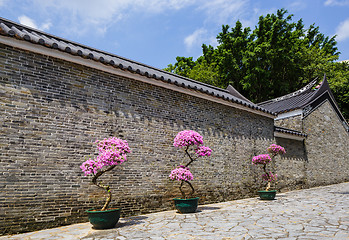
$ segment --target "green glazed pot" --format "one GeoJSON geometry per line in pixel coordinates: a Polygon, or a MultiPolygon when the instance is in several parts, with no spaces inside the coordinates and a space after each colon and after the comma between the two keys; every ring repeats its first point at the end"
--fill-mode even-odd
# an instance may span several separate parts
{"type": "Polygon", "coordinates": [[[91,224],[93,225],[94,229],[109,229],[115,227],[115,226],[118,221],[120,217],[121,208],[117,208],[119,209],[113,209],[102,211],[95,211],[94,209],[90,209],[86,211],[88,215],[88,218],[91,224]]]}
{"type": "Polygon", "coordinates": [[[192,213],[196,212],[197,206],[198,208],[198,203],[199,197],[195,197],[197,198],[184,199],[176,198],[173,199],[174,201],[175,206],[177,210],[181,213],[192,213]]]}
{"type": "Polygon", "coordinates": [[[271,190],[267,191],[263,190],[264,191],[258,191],[258,192],[260,199],[265,200],[274,200],[276,195],[277,190],[276,192],[276,190],[271,190]]]}

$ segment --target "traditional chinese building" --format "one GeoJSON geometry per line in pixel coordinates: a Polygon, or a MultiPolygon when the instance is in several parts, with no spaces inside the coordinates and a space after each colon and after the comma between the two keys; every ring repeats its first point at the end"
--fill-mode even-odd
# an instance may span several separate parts
{"type": "Polygon", "coordinates": [[[173,209],[172,198],[180,195],[177,185],[169,180],[170,171],[182,163],[183,153],[173,147],[173,139],[180,130],[196,130],[203,136],[205,145],[213,150],[211,157],[192,164],[190,169],[194,176],[193,184],[200,199],[200,204],[219,202],[255,196],[256,190],[261,188],[260,169],[251,164],[252,157],[265,152],[270,143],[277,143],[285,147],[287,153],[272,164],[279,176],[277,188],[281,191],[335,183],[349,180],[348,144],[349,138],[347,125],[340,113],[325,78],[318,90],[313,89],[315,82],[295,93],[260,104],[255,104],[245,98],[233,88],[222,89],[186,78],[137,62],[55,36],[0,18],[0,216],[1,234],[21,232],[87,221],[84,211],[104,202],[104,191],[98,191],[81,172],[80,165],[88,157],[95,154],[94,140],[114,136],[127,140],[132,151],[128,156],[128,161],[114,169],[104,180],[110,183],[114,197],[111,206],[122,207],[124,216],[173,209]]]}
{"type": "Polygon", "coordinates": [[[318,184],[324,184],[329,181],[336,182],[346,179],[346,175],[348,170],[347,164],[349,155],[347,145],[348,141],[349,129],[348,124],[340,111],[327,81],[326,76],[324,76],[323,80],[319,85],[316,79],[298,91],[258,104],[259,106],[277,114],[275,121],[275,130],[274,135],[277,139],[280,137],[286,137],[286,134],[290,134],[294,133],[291,138],[302,141],[304,140],[304,150],[306,154],[306,170],[303,177],[309,186],[314,186],[318,184]],[[345,171],[337,171],[342,168],[345,171]]]}

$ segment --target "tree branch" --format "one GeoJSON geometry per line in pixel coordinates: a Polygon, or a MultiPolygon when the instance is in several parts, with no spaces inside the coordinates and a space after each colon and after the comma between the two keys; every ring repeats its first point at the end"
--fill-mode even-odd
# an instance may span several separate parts
{"type": "Polygon", "coordinates": [[[188,150],[189,150],[189,146],[187,146],[186,150],[185,148],[185,153],[186,153],[190,160],[191,161],[184,166],[187,167],[188,167],[192,162],[196,160],[197,159],[193,159],[189,153],[188,150]]]}

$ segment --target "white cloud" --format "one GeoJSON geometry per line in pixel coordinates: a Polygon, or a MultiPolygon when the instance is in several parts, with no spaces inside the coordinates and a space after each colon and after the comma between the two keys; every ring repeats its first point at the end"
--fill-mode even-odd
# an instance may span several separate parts
{"type": "Polygon", "coordinates": [[[205,11],[209,18],[214,20],[219,23],[226,23],[228,20],[233,18],[237,20],[244,12],[244,8],[248,2],[249,1],[243,0],[215,0],[207,1],[203,0],[198,9],[201,10],[205,11]]]}
{"type": "Polygon", "coordinates": [[[24,15],[23,15],[19,17],[18,18],[19,22],[22,24],[32,28],[39,29],[34,20],[24,15]]]}
{"type": "Polygon", "coordinates": [[[344,6],[349,5],[349,0],[326,0],[324,4],[326,6],[344,6]]]}
{"type": "Polygon", "coordinates": [[[52,25],[51,22],[45,22],[47,23],[43,23],[40,27],[40,30],[46,31],[49,30],[52,25]]]}
{"type": "Polygon", "coordinates": [[[349,17],[348,19],[344,21],[339,24],[336,30],[336,36],[337,34],[336,40],[339,41],[343,41],[349,38],[349,17]]]}
{"type": "Polygon", "coordinates": [[[217,47],[218,45],[217,39],[215,35],[214,38],[212,35],[208,40],[209,45],[214,46],[212,47],[217,47]]]}
{"type": "Polygon", "coordinates": [[[295,1],[289,4],[289,5],[286,9],[290,10],[288,11],[291,12],[295,12],[303,10],[307,8],[307,2],[303,0],[299,1],[295,1]]]}
{"type": "Polygon", "coordinates": [[[145,11],[152,12],[161,12],[165,11],[169,9],[176,10],[178,10],[193,4],[195,3],[195,0],[147,0],[138,0],[140,1],[135,0],[131,2],[137,2],[139,6],[133,6],[136,7],[141,6],[145,11]]]}
{"type": "Polygon", "coordinates": [[[122,21],[143,16],[150,16],[160,14],[171,14],[175,11],[190,7],[195,11],[201,12],[206,15],[206,22],[213,22],[216,24],[228,23],[236,20],[244,13],[243,8],[248,2],[248,0],[213,0],[209,1],[205,0],[97,0],[38,0],[31,0],[31,9],[35,9],[35,14],[37,15],[36,22],[28,17],[20,20],[21,23],[43,30],[48,30],[51,26],[50,22],[54,22],[56,28],[60,28],[65,36],[73,34],[76,35],[82,35],[94,33],[101,35],[105,34],[111,26],[122,23],[122,21]],[[43,19],[46,23],[40,25],[37,19],[43,19]]]}
{"type": "Polygon", "coordinates": [[[199,46],[203,43],[206,38],[207,31],[206,30],[201,28],[202,29],[198,29],[184,39],[184,43],[187,49],[189,50],[194,46],[199,46]]]}
{"type": "Polygon", "coordinates": [[[139,16],[141,14],[155,14],[170,10],[178,10],[190,5],[196,1],[186,0],[97,0],[53,0],[49,1],[45,0],[34,0],[34,8],[44,14],[46,13],[47,17],[59,19],[59,22],[55,21],[57,24],[65,26],[65,31],[82,35],[91,30],[92,29],[99,34],[104,34],[112,24],[116,24],[130,16],[135,17],[139,16]]]}
{"type": "Polygon", "coordinates": [[[18,18],[18,19],[20,23],[29,27],[45,31],[50,29],[48,28],[50,28],[52,24],[49,22],[44,23],[39,26],[36,24],[34,20],[24,15],[23,15],[19,17],[18,18]]]}
{"type": "MultiPolygon", "coordinates": [[[[195,2],[196,8],[195,6],[196,11],[203,12],[206,16],[206,21],[221,25],[223,23],[228,23],[233,22],[245,15],[244,10],[249,0],[209,0],[211,1],[203,0],[191,1],[195,2]]],[[[199,28],[185,38],[184,41],[187,51],[190,51],[194,47],[200,46],[204,43],[214,46],[214,47],[218,45],[216,35],[212,36],[212,32],[208,32],[205,28],[199,28]]],[[[243,19],[240,20],[244,21],[243,19]]]]}
{"type": "Polygon", "coordinates": [[[4,5],[5,5],[6,0],[0,0],[0,7],[4,5]]]}

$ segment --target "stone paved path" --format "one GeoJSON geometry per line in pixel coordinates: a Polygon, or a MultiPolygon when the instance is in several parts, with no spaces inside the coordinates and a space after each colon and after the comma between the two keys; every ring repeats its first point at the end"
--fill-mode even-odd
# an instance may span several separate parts
{"type": "Polygon", "coordinates": [[[114,229],[106,230],[93,230],[89,223],[78,224],[52,229],[17,235],[0,237],[0,240],[55,239],[111,240],[121,239],[176,239],[180,240],[193,239],[212,239],[216,240],[241,239],[293,239],[312,239],[316,240],[327,239],[349,239],[349,182],[335,185],[277,194],[277,199],[273,201],[263,201],[258,198],[253,198],[200,206],[197,213],[189,214],[179,214],[174,211],[169,211],[138,216],[121,219],[114,229]]]}

